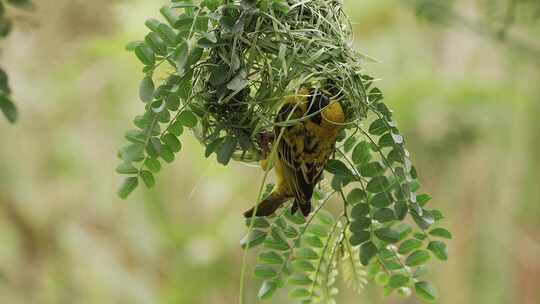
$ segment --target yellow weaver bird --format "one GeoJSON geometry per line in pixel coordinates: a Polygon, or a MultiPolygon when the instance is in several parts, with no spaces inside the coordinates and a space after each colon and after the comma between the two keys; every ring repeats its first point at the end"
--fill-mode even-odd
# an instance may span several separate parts
{"type": "MultiPolygon", "coordinates": [[[[276,125],[273,130],[277,141],[277,156],[273,161],[277,181],[276,186],[268,197],[259,203],[257,207],[244,212],[244,217],[252,217],[255,210],[255,216],[270,216],[282,205],[290,199],[294,199],[292,210],[293,215],[298,209],[305,217],[311,213],[311,199],[315,187],[320,180],[324,169],[330,157],[334,153],[337,136],[343,126],[345,116],[341,104],[336,100],[332,100],[319,92],[310,92],[306,89],[301,89],[297,96],[289,98],[281,108],[276,118],[276,125]],[[285,126],[283,122],[294,120],[297,122],[285,126]]],[[[263,160],[260,165],[266,172],[269,160],[263,160]]]]}

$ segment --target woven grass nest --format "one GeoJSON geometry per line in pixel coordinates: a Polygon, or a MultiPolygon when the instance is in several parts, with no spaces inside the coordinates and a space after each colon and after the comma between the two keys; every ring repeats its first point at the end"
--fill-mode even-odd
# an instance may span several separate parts
{"type": "MultiPolygon", "coordinates": [[[[180,75],[185,67],[191,64],[192,69],[184,75],[193,79],[193,93],[188,105],[200,118],[200,123],[196,131],[197,138],[207,147],[207,155],[219,150],[218,161],[227,164],[230,158],[247,162],[259,160],[265,135],[271,133],[275,115],[287,96],[296,95],[303,86],[318,90],[334,99],[339,99],[346,113],[348,126],[354,126],[360,121],[366,118],[368,111],[390,112],[380,101],[381,95],[378,89],[368,90],[373,78],[363,74],[360,64],[364,56],[353,49],[351,26],[343,10],[343,2],[338,0],[327,0],[251,1],[243,0],[209,8],[212,12],[204,13],[198,8],[186,7],[186,14],[202,20],[209,19],[210,26],[197,41],[197,53],[191,53],[186,62],[181,62],[180,75]]],[[[189,38],[185,47],[190,48],[189,38]]]]}

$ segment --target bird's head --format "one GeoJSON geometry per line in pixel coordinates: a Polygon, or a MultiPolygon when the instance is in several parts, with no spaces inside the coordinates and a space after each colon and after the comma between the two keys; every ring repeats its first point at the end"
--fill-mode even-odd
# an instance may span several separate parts
{"type": "Polygon", "coordinates": [[[340,129],[344,121],[345,117],[343,110],[339,101],[335,100],[332,100],[320,92],[312,92],[311,96],[309,97],[310,101],[308,104],[308,115],[317,113],[310,119],[315,123],[321,126],[326,129],[340,129]]]}

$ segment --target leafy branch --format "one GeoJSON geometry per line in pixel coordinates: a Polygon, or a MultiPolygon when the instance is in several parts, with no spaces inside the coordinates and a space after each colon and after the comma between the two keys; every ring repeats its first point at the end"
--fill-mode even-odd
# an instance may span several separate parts
{"type": "MultiPolygon", "coordinates": [[[[446,243],[432,238],[451,238],[450,232],[437,226],[442,217],[441,212],[427,207],[430,196],[416,193],[421,188],[403,138],[373,78],[362,71],[360,61],[365,57],[351,47],[351,26],[339,0],[248,0],[236,1],[206,0],[196,3],[175,0],[160,10],[166,23],[152,18],[145,23],[150,31],[143,41],[131,42],[128,47],[144,65],[139,94],[146,112],[133,120],[136,128],[125,135],[130,144],[120,149],[121,163],[116,170],[127,177],[118,192],[124,199],[143,181],[148,188],[155,184],[154,174],[161,170],[161,161],[173,162],[182,147],[180,138],[188,128],[205,147],[206,158],[216,153],[216,160],[226,166],[232,161],[257,162],[271,149],[271,159],[281,135],[272,134],[277,113],[287,96],[297,95],[301,87],[312,87],[339,101],[345,111],[346,119],[335,154],[326,167],[330,189],[321,186],[315,192],[313,201],[317,209],[306,219],[285,207],[269,218],[253,218],[247,222],[248,230],[241,244],[244,249],[261,248],[253,274],[262,281],[258,294],[259,299],[270,299],[278,289],[290,287],[289,296],[304,303],[332,302],[338,291],[334,286],[340,265],[345,279],[358,292],[365,284],[368,272],[389,292],[414,293],[429,302],[436,300],[436,291],[430,283],[421,279],[421,268],[434,256],[442,261],[447,259],[446,243]],[[324,209],[327,204],[340,199],[342,208],[338,218],[324,209]]],[[[311,117],[305,116],[280,122],[280,126],[294,125],[311,117]]],[[[260,189],[259,200],[273,188],[266,184],[267,170],[260,189]]],[[[244,262],[241,270],[240,303],[244,300],[244,262]]]]}

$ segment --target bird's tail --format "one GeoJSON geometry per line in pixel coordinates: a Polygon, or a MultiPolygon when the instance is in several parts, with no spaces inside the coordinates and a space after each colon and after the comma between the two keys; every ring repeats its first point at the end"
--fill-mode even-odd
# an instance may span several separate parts
{"type": "Polygon", "coordinates": [[[311,201],[304,202],[302,203],[297,200],[295,200],[291,209],[291,213],[294,214],[299,210],[301,210],[300,211],[304,217],[308,217],[312,210],[312,206],[311,201]]]}
{"type": "Polygon", "coordinates": [[[258,204],[258,206],[250,209],[243,214],[247,218],[251,218],[255,212],[255,216],[261,217],[262,216],[269,216],[273,214],[277,209],[287,201],[290,197],[284,195],[276,192],[272,192],[271,194],[258,204]],[[256,208],[256,213],[255,211],[256,208]]]}

